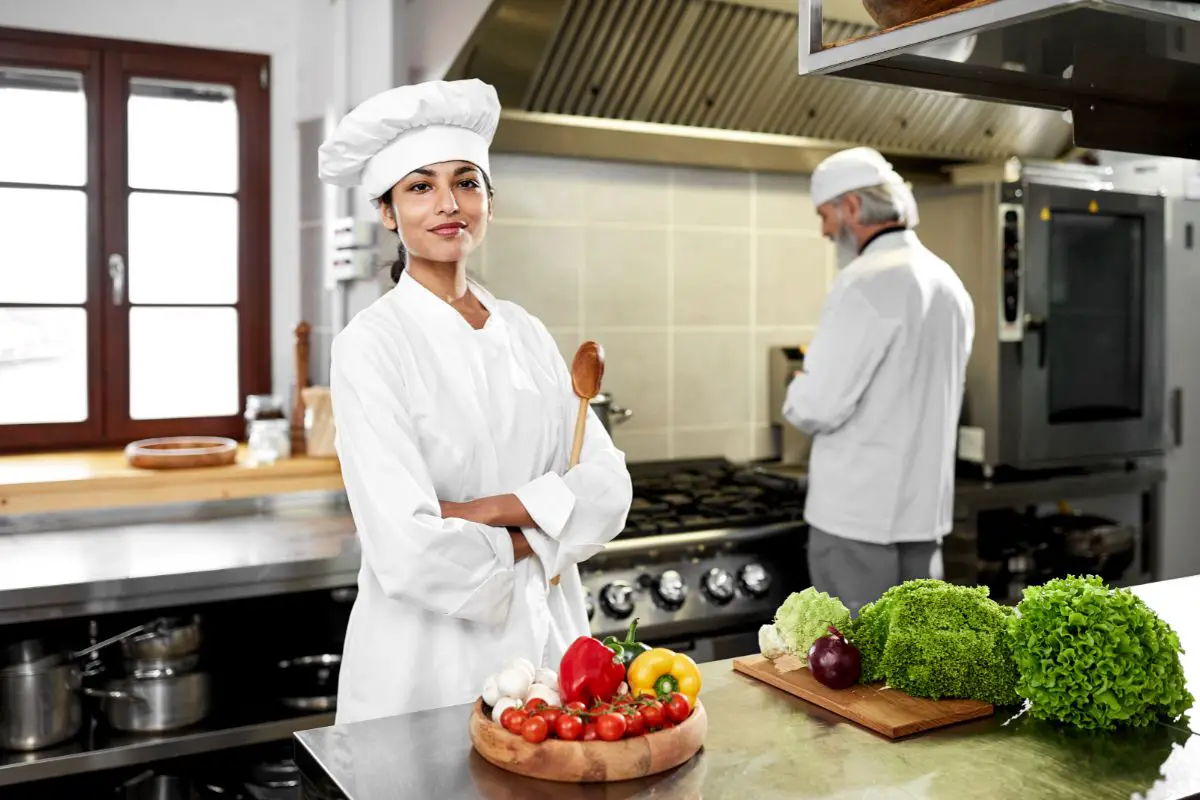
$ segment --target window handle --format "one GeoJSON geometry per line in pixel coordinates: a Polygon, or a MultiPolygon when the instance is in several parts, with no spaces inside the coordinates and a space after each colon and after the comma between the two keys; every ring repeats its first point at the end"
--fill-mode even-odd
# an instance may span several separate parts
{"type": "Polygon", "coordinates": [[[111,293],[113,306],[121,306],[124,302],[126,267],[123,255],[113,253],[108,257],[108,268],[112,291],[111,293]]]}

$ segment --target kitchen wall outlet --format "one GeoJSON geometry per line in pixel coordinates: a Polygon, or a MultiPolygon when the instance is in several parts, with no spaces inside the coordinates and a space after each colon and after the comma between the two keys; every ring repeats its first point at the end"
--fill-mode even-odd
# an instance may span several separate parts
{"type": "Polygon", "coordinates": [[[330,266],[330,277],[336,281],[348,281],[372,278],[380,266],[375,248],[369,249],[347,249],[335,250],[330,266]]]}
{"type": "Polygon", "coordinates": [[[377,233],[378,225],[373,221],[360,220],[353,217],[343,217],[333,220],[330,226],[330,239],[332,247],[327,278],[335,282],[368,279],[374,275],[379,265],[377,233]]]}
{"type": "Polygon", "coordinates": [[[331,225],[331,235],[332,245],[335,250],[362,248],[372,248],[376,246],[376,230],[378,226],[374,221],[366,221],[350,217],[342,217],[334,220],[331,225]]]}

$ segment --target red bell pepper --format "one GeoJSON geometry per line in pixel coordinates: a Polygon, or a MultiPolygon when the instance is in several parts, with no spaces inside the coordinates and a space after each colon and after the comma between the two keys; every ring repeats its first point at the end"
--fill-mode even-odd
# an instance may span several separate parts
{"type": "Polygon", "coordinates": [[[589,706],[596,700],[608,701],[615,696],[626,675],[625,665],[616,654],[597,639],[587,636],[580,636],[567,649],[560,663],[559,680],[563,704],[579,701],[589,706]]]}

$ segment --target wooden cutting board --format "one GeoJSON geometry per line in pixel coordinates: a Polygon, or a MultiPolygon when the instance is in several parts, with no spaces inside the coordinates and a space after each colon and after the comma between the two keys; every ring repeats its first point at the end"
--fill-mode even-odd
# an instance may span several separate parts
{"type": "Polygon", "coordinates": [[[916,698],[894,689],[885,688],[884,684],[858,684],[846,690],[829,689],[817,681],[799,659],[789,655],[772,661],[762,656],[752,656],[733,660],[734,670],[819,706],[890,738],[895,739],[925,731],[991,715],[995,711],[991,704],[970,700],[916,698]]]}

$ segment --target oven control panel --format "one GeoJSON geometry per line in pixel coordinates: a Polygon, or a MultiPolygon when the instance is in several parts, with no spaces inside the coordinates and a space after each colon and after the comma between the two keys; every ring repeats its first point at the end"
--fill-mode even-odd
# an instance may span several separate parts
{"type": "Polygon", "coordinates": [[[681,632],[719,629],[724,618],[733,626],[744,626],[747,619],[760,618],[762,623],[769,621],[790,590],[780,578],[780,568],[756,553],[725,553],[674,561],[653,561],[620,569],[589,569],[581,564],[581,576],[584,583],[592,635],[623,634],[634,617],[638,619],[639,637],[673,636],[681,632]]]}

